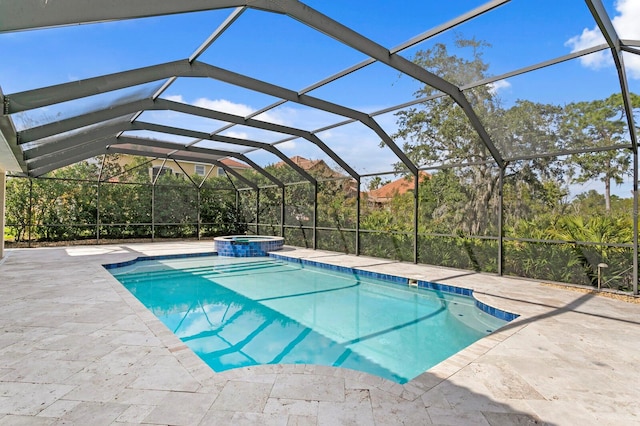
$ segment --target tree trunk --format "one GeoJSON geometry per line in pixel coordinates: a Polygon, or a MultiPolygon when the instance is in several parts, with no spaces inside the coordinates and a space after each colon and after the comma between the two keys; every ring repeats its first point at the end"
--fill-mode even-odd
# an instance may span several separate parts
{"type": "Polygon", "coordinates": [[[472,235],[482,235],[488,227],[488,222],[492,211],[491,207],[493,195],[497,187],[498,176],[493,173],[490,166],[485,167],[480,166],[474,171],[473,178],[473,184],[472,186],[475,190],[467,207],[468,213],[467,232],[472,235]]]}
{"type": "Polygon", "coordinates": [[[609,214],[611,210],[611,179],[609,178],[605,178],[605,210],[607,214],[609,214]]]}

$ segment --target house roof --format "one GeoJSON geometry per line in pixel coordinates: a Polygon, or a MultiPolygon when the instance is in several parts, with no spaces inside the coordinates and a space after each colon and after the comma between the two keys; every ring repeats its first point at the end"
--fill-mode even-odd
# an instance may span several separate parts
{"type": "MultiPolygon", "coordinates": [[[[311,171],[316,173],[320,175],[325,178],[339,178],[346,176],[336,171],[330,167],[322,160],[312,160],[305,158],[301,156],[294,156],[289,159],[302,169],[306,171],[311,171]]],[[[277,167],[281,167],[285,165],[285,161],[280,161],[273,166],[277,167]]]]}
{"type": "MultiPolygon", "coordinates": [[[[289,158],[292,160],[292,161],[303,169],[305,170],[309,170],[323,162],[324,165],[324,161],[320,160],[312,160],[305,158],[301,156],[294,156],[289,158]]],[[[283,164],[285,163],[281,162],[277,164],[283,164]]]]}
{"type": "MultiPolygon", "coordinates": [[[[382,203],[391,200],[394,196],[403,194],[414,189],[414,180],[413,176],[408,177],[402,177],[367,193],[370,201],[382,203]]],[[[431,177],[431,175],[425,172],[420,171],[421,182],[431,177]]]]}
{"type": "Polygon", "coordinates": [[[225,159],[220,160],[220,162],[227,166],[228,166],[235,169],[251,169],[251,167],[245,164],[229,158],[225,158],[225,159]]]}

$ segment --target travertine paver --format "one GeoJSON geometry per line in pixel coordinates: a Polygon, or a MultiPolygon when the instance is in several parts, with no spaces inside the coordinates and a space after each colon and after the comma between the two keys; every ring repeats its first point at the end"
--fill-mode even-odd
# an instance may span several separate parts
{"type": "Polygon", "coordinates": [[[71,410],[61,419],[53,423],[53,425],[76,424],[81,425],[81,424],[94,426],[103,425],[109,425],[115,422],[117,418],[125,412],[129,408],[127,405],[110,402],[95,402],[91,401],[87,402],[83,401],[71,410]]]}
{"type": "Polygon", "coordinates": [[[344,396],[344,400],[340,402],[332,401],[320,401],[318,412],[318,425],[348,425],[373,424],[374,420],[370,396],[368,389],[347,389],[344,396]]]}
{"type": "Polygon", "coordinates": [[[144,422],[156,424],[187,425],[198,424],[212,405],[217,396],[217,394],[185,392],[170,392],[148,416],[144,418],[144,422]]]}
{"type": "Polygon", "coordinates": [[[398,424],[497,425],[640,425],[640,368],[640,305],[554,288],[536,283],[462,271],[303,249],[287,249],[286,255],[473,288],[478,299],[493,306],[521,314],[520,318],[403,385],[355,371],[310,365],[268,365],[214,373],[100,265],[127,260],[140,256],[212,251],[212,242],[172,242],[168,243],[11,250],[0,263],[0,425],[124,424],[277,425],[398,424]]]}
{"type": "Polygon", "coordinates": [[[317,417],[319,401],[315,400],[295,399],[278,398],[272,397],[267,400],[267,402],[265,406],[263,412],[270,414],[278,414],[293,415],[305,417],[317,417]]]}
{"type": "Polygon", "coordinates": [[[255,382],[231,380],[227,382],[213,406],[214,409],[224,411],[241,411],[253,413],[261,413],[264,409],[272,388],[272,384],[255,382]]]}
{"type": "Polygon", "coordinates": [[[4,414],[23,415],[36,415],[44,408],[56,401],[73,389],[73,385],[62,384],[26,383],[15,381],[4,381],[0,382],[0,413],[4,414]]]}
{"type": "Polygon", "coordinates": [[[307,377],[300,374],[279,374],[276,380],[270,395],[276,398],[300,399],[318,401],[341,402],[345,402],[345,386],[343,378],[327,376],[311,376],[307,377]]]}

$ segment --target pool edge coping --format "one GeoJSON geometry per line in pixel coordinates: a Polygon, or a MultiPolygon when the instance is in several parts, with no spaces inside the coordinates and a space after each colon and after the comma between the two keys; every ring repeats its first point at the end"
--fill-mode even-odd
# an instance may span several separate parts
{"type": "Polygon", "coordinates": [[[476,307],[482,311],[496,318],[509,322],[517,319],[521,315],[491,306],[477,299],[474,294],[474,290],[469,288],[437,283],[420,279],[416,279],[390,274],[386,274],[350,267],[330,264],[307,259],[292,257],[276,253],[269,253],[269,257],[285,260],[289,262],[312,266],[335,271],[348,273],[367,278],[373,278],[396,284],[409,286],[409,281],[415,281],[418,288],[423,288],[436,291],[463,296],[467,296],[473,298],[476,307]]]}

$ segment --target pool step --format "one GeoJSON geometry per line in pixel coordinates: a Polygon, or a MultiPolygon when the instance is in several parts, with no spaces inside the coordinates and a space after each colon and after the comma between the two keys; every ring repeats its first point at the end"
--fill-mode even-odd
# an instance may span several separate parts
{"type": "MultiPolygon", "coordinates": [[[[207,278],[223,274],[228,276],[237,274],[242,275],[269,268],[280,268],[285,265],[281,262],[267,261],[260,261],[258,262],[232,263],[228,264],[187,268],[180,270],[166,269],[155,271],[149,271],[130,274],[123,274],[117,277],[122,283],[141,282],[150,282],[161,279],[169,279],[173,277],[181,277],[187,274],[191,276],[199,276],[207,278]]],[[[290,268],[285,269],[290,271],[290,268]]]]}

